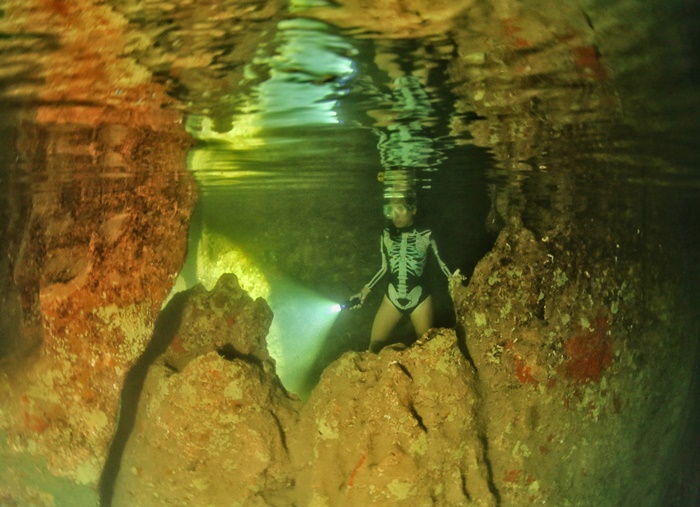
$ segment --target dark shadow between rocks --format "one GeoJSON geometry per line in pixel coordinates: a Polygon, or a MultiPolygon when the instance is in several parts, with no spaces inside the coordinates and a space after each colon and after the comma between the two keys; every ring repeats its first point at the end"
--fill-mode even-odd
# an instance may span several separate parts
{"type": "Polygon", "coordinates": [[[262,360],[253,354],[243,354],[238,351],[232,344],[226,343],[221,347],[216,349],[216,350],[220,357],[229,361],[241,360],[250,364],[257,366],[262,369],[263,368],[263,364],[262,360]]]}
{"type": "Polygon", "coordinates": [[[483,430],[483,425],[480,423],[479,439],[483,446],[484,463],[487,471],[487,476],[486,478],[489,490],[495,499],[497,507],[501,505],[501,495],[494,481],[494,474],[489,452],[488,438],[483,430]]]}
{"type": "Polygon", "coordinates": [[[176,294],[159,314],[156,321],[151,339],[143,353],[126,375],[120,401],[120,409],[117,426],[99,482],[99,495],[101,507],[108,507],[112,505],[115,483],[119,473],[123,454],[130,435],[135,425],[138,403],[149,368],[159,356],[163,354],[173,339],[180,327],[183,310],[190,297],[190,291],[185,291],[176,294]]]}
{"type": "Polygon", "coordinates": [[[467,342],[467,336],[466,331],[463,325],[458,322],[454,327],[455,332],[457,336],[457,344],[461,352],[465,358],[469,363],[473,369],[478,376],[478,371],[468,349],[467,342]]]}

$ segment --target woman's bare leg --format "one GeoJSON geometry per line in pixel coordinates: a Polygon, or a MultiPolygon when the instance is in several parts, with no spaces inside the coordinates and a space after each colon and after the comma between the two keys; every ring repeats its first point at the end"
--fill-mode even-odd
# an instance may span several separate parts
{"type": "Polygon", "coordinates": [[[410,317],[416,333],[417,338],[422,337],[433,325],[433,310],[432,297],[428,296],[411,314],[410,317]]]}
{"type": "Polygon", "coordinates": [[[378,352],[384,345],[389,335],[401,318],[401,314],[385,295],[375,317],[372,328],[369,350],[373,352],[378,352]]]}

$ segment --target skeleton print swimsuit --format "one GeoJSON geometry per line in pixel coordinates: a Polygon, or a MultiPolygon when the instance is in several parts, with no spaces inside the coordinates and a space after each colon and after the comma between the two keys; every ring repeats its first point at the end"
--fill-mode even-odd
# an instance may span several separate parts
{"type": "Polygon", "coordinates": [[[386,294],[391,303],[402,313],[409,314],[430,295],[423,287],[423,275],[427,260],[429,248],[431,248],[442,272],[449,278],[451,273],[438,254],[437,246],[431,235],[431,229],[419,229],[412,226],[401,229],[391,227],[384,230],[381,239],[380,245],[382,257],[382,266],[366,286],[370,290],[374,287],[389,269],[390,273],[386,294]]]}

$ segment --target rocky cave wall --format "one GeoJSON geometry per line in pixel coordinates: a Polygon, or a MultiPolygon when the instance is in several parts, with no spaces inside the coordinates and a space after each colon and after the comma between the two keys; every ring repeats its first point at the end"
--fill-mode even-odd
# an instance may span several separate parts
{"type": "MultiPolygon", "coordinates": [[[[276,376],[264,342],[271,315],[263,300],[251,301],[232,277],[224,277],[209,294],[199,287],[170,302],[186,308],[166,350],[149,369],[113,493],[115,505],[528,505],[661,505],[667,484],[690,376],[689,326],[673,273],[663,269],[659,251],[647,248],[663,240],[662,232],[643,226],[640,216],[654,206],[642,196],[611,200],[625,182],[611,180],[586,141],[605,139],[611,129],[635,127],[615,86],[615,59],[605,59],[606,36],[592,29],[600,21],[573,7],[505,2],[415,3],[409,11],[399,2],[345,2],[342,8],[315,13],[341,26],[355,26],[361,18],[365,28],[392,38],[449,35],[456,54],[449,68],[460,112],[477,112],[481,120],[466,124],[455,118],[453,132],[491,150],[506,179],[492,189],[493,208],[489,224],[499,235],[493,250],[478,264],[468,285],[452,291],[459,321],[455,330],[433,330],[409,349],[386,349],[379,354],[348,353],[328,368],[306,404],[285,392],[276,376]],[[580,192],[592,182],[609,190],[597,195],[580,192]],[[557,86],[534,86],[544,74],[557,86]]],[[[10,3],[4,22],[11,33],[42,25],[60,42],[42,65],[44,83],[32,93],[40,104],[18,116],[17,163],[6,232],[9,263],[3,268],[21,340],[2,345],[0,451],[7,472],[0,475],[0,500],[10,505],[96,504],[99,477],[117,424],[122,381],[157,329],[156,316],[184,260],[187,225],[195,193],[184,164],[189,141],[161,86],[153,83],[149,66],[121,56],[128,51],[127,18],[139,5],[122,7],[120,15],[104,4],[10,3]]],[[[177,48],[153,57],[160,72],[174,66],[195,91],[197,70],[211,61],[205,53],[193,60],[172,57],[177,48]]],[[[222,16],[221,26],[235,25],[235,16],[222,16]]]]}
{"type": "Polygon", "coordinates": [[[181,127],[181,114],[166,107],[172,103],[162,86],[152,83],[150,71],[122,56],[127,47],[125,20],[103,4],[52,2],[8,2],[3,13],[3,30],[17,39],[13,54],[41,70],[34,80],[17,75],[15,94],[21,101],[13,125],[16,133],[7,191],[9,207],[3,236],[7,294],[5,309],[12,309],[11,336],[3,343],[0,424],[0,452],[3,469],[0,475],[0,502],[4,505],[96,505],[97,484],[116,425],[123,378],[148,343],[156,316],[177,275],[185,255],[188,223],[197,192],[185,165],[191,142],[181,127]]]}
{"type": "MultiPolygon", "coordinates": [[[[636,39],[649,39],[651,11],[634,13],[645,29],[625,31],[618,18],[614,24],[592,3],[586,11],[532,2],[493,12],[477,8],[466,11],[461,23],[479,29],[457,35],[455,42],[462,59],[455,60],[450,72],[459,85],[462,106],[485,118],[465,127],[478,144],[491,147],[504,177],[502,185],[493,187],[490,226],[502,227],[493,250],[480,262],[468,287],[454,298],[483,395],[483,420],[494,483],[503,505],[549,502],[558,505],[662,505],[674,501],[669,495],[678,452],[694,358],[690,314],[680,282],[687,265],[669,268],[663,249],[675,259],[687,258],[680,245],[653,223],[669,200],[651,198],[645,191],[629,192],[623,166],[605,159],[630,140],[620,132],[643,139],[648,128],[637,94],[624,85],[630,73],[654,74],[654,65],[626,64],[618,52],[623,43],[617,33],[633,33],[636,39]]],[[[655,108],[649,95],[646,107],[655,108]]]]}
{"type": "Polygon", "coordinates": [[[1,29],[8,35],[3,60],[11,80],[10,99],[15,108],[2,127],[11,133],[5,159],[10,167],[4,181],[2,237],[3,327],[0,336],[0,451],[3,468],[0,474],[0,502],[4,505],[97,505],[99,482],[116,429],[125,377],[149,343],[160,310],[185,260],[189,222],[196,198],[196,184],[185,163],[193,141],[184,129],[181,108],[166,91],[178,79],[198,92],[211,87],[223,89],[231,85],[213,70],[209,39],[234,37],[236,49],[217,56],[251,60],[278,2],[252,6],[229,2],[178,10],[184,21],[173,47],[162,43],[163,28],[143,13],[178,16],[167,6],[120,2],[117,9],[102,2],[7,2],[3,6],[1,29]],[[209,27],[207,44],[201,44],[187,26],[195,19],[209,27]],[[157,78],[165,67],[174,79],[157,78]]]}

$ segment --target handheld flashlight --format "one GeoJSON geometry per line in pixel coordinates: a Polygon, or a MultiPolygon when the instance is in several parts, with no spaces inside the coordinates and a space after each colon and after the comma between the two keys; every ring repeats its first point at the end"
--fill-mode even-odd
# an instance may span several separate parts
{"type": "Polygon", "coordinates": [[[358,308],[362,305],[362,300],[358,297],[353,297],[355,298],[351,298],[340,304],[340,308],[341,310],[345,310],[358,308]]]}
{"type": "Polygon", "coordinates": [[[355,300],[350,299],[340,304],[340,306],[341,310],[345,310],[350,309],[354,307],[358,304],[355,300]]]}

